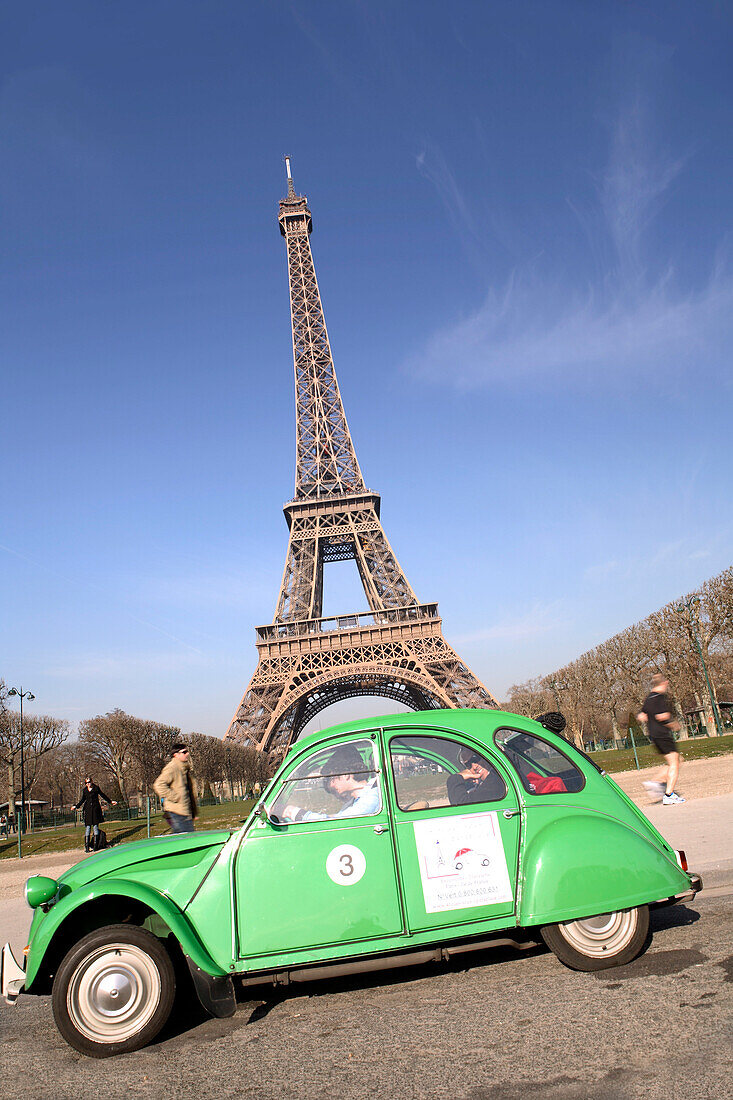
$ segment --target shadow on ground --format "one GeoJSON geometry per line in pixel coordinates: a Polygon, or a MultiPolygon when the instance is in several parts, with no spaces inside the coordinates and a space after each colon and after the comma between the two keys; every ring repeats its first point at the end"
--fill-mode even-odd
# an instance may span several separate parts
{"type": "MultiPolygon", "coordinates": [[[[490,948],[442,961],[309,982],[276,987],[265,984],[261,987],[237,988],[237,1013],[228,1019],[214,1019],[207,1014],[198,1001],[185,961],[179,951],[175,964],[178,991],[173,1013],[153,1045],[175,1048],[190,1041],[208,1041],[246,1028],[263,1020],[281,1004],[304,995],[314,998],[399,985],[429,978],[437,973],[460,974],[478,968],[492,968],[510,960],[524,962],[550,953],[544,943],[529,939],[529,946],[520,951],[509,947],[490,948]]],[[[611,968],[587,975],[608,983],[608,988],[619,988],[627,980],[655,975],[673,974],[707,961],[707,956],[696,950],[680,950],[647,952],[651,936],[643,953],[628,966],[611,968]]],[[[651,911],[651,932],[662,937],[665,931],[695,923],[701,916],[696,910],[680,905],[651,911]]]]}

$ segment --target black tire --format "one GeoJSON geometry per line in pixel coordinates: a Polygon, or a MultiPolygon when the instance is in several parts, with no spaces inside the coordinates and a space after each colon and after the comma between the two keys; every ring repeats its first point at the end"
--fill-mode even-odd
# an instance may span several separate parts
{"type": "Polygon", "coordinates": [[[609,913],[580,920],[548,925],[541,928],[541,934],[545,942],[561,962],[572,969],[591,972],[629,963],[641,953],[647,942],[649,934],[649,908],[645,905],[633,909],[609,913]]]}
{"type": "Polygon", "coordinates": [[[119,924],[104,927],[91,932],[75,944],[64,957],[53,982],[52,1001],[55,1022],[62,1036],[73,1048],[90,1057],[103,1058],[136,1050],[150,1042],[158,1033],[168,1018],[174,1001],[176,984],[172,961],[163,943],[150,932],[133,925],[119,924]]]}

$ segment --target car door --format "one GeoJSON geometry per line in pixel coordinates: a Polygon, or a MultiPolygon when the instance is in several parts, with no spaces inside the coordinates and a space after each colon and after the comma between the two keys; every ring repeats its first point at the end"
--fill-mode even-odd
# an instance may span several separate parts
{"type": "Polygon", "coordinates": [[[385,730],[385,758],[389,760],[389,784],[394,818],[399,872],[401,877],[409,933],[467,925],[506,926],[514,924],[521,822],[520,803],[509,770],[502,759],[455,732],[413,727],[385,730]]]}
{"type": "Polygon", "coordinates": [[[319,742],[318,746],[295,757],[267,799],[266,812],[248,832],[236,858],[234,876],[239,957],[255,961],[259,957],[303,951],[321,946],[380,939],[403,932],[403,923],[377,731],[366,731],[319,742]]]}

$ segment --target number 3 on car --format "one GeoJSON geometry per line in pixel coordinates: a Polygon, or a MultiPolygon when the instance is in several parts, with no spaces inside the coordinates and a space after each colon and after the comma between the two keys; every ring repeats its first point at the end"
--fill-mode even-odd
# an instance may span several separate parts
{"type": "Polygon", "coordinates": [[[296,742],[243,827],[235,832],[179,834],[101,851],[55,880],[36,876],[26,882],[26,899],[34,911],[24,968],[6,943],[2,953],[2,993],[7,998],[51,992],[56,1023],[67,1043],[96,1058],[134,1050],[152,1040],[168,1018],[183,971],[173,963],[184,957],[190,982],[204,1007],[216,1017],[234,1014],[236,986],[290,982],[427,961],[510,941],[520,948],[542,938],[562,962],[581,971],[626,964],[648,943],[649,907],[689,899],[702,885],[699,876],[688,873],[683,853],[675,852],[611,779],[560,736],[565,720],[548,714],[535,721],[500,711],[449,710],[403,714],[335,727],[296,742]]]}

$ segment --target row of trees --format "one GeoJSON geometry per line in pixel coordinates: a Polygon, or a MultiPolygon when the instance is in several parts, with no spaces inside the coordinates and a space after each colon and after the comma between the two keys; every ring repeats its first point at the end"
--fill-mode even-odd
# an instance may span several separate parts
{"type": "MultiPolygon", "coordinates": [[[[183,739],[190,747],[193,774],[198,796],[247,797],[270,778],[270,768],[267,757],[252,748],[239,746],[197,732],[183,736],[177,727],[138,718],[117,709],[80,723],[78,739],[71,742],[69,722],[45,716],[24,715],[23,726],[25,787],[27,798],[43,800],[58,808],[71,806],[79,799],[85,777],[89,774],[110,797],[129,803],[152,791],[152,783],[170,757],[171,744],[183,739]]],[[[0,802],[20,797],[20,716],[7,708],[5,684],[0,683],[0,802]]]]}
{"type": "Polygon", "coordinates": [[[578,746],[607,738],[618,740],[624,736],[649,688],[650,677],[655,671],[668,675],[683,736],[688,736],[702,722],[707,733],[715,733],[719,718],[730,719],[733,682],[733,568],[729,568],[686,596],[675,600],[549,675],[531,679],[510,689],[507,709],[533,716],[548,710],[561,710],[568,720],[568,733],[578,746]]]}

